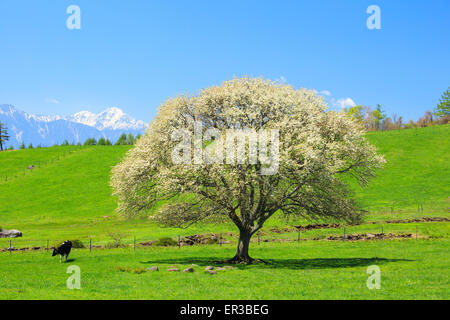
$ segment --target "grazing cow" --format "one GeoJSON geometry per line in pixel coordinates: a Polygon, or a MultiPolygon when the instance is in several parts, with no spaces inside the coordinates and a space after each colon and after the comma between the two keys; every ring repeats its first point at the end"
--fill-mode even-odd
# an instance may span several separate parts
{"type": "Polygon", "coordinates": [[[64,241],[59,247],[55,248],[54,249],[52,256],[54,256],[58,254],[60,255],[60,264],[62,261],[62,257],[65,256],[65,261],[67,262],[68,257],[70,253],[72,246],[72,242],[68,240],[66,241],[64,241]]]}

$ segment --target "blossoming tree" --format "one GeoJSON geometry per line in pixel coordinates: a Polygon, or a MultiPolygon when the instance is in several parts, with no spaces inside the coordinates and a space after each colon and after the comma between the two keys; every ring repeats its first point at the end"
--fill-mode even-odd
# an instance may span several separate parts
{"type": "Polygon", "coordinates": [[[251,238],[275,213],[313,218],[330,218],[353,222],[358,220],[362,215],[346,183],[351,176],[364,186],[373,175],[376,169],[382,167],[384,160],[364,138],[364,130],[360,125],[341,112],[329,111],[322,98],[313,91],[303,89],[297,90],[290,86],[258,78],[239,78],[203,90],[196,96],[186,95],[167,100],[163,105],[145,133],[128,153],[123,161],[113,168],[111,184],[119,202],[118,212],[125,217],[130,218],[143,214],[152,216],[161,223],[169,226],[186,227],[205,218],[217,215],[229,218],[240,231],[236,255],[229,262],[248,263],[253,261],[248,252],[251,238]],[[246,154],[238,163],[224,160],[232,150],[224,146],[230,144],[229,132],[247,135],[251,132],[260,133],[255,143],[260,157],[252,155],[251,141],[243,148],[234,149],[236,156],[246,154]],[[275,132],[275,140],[263,141],[264,132],[275,132]],[[181,138],[185,141],[184,150],[179,149],[181,138]],[[183,153],[182,162],[176,157],[183,153]],[[269,167],[277,169],[265,173],[269,167]]]}

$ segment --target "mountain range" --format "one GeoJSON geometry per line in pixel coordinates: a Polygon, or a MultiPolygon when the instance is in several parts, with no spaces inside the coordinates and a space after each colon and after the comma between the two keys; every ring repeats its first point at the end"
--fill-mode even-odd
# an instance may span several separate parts
{"type": "Polygon", "coordinates": [[[123,133],[136,135],[145,133],[146,125],[142,120],[137,120],[126,114],[120,109],[116,107],[109,108],[98,114],[87,111],[82,111],[69,116],[56,116],[34,115],[22,111],[11,105],[5,104],[0,106],[0,122],[6,125],[10,139],[6,144],[6,148],[12,146],[17,149],[23,141],[27,146],[31,143],[35,146],[40,145],[44,147],[63,143],[65,139],[70,143],[82,143],[89,138],[94,138],[98,139],[102,137],[109,140],[114,143],[119,137],[123,133]]]}

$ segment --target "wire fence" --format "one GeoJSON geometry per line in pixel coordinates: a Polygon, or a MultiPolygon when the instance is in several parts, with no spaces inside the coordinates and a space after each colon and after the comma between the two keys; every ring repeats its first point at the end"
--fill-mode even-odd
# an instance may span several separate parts
{"type": "MultiPolygon", "coordinates": [[[[329,227],[316,224],[316,228],[309,230],[295,229],[271,228],[256,233],[251,240],[252,246],[270,242],[283,242],[300,243],[304,241],[324,240],[331,241],[359,241],[401,239],[416,239],[434,237],[448,237],[446,233],[438,234],[432,224],[420,223],[406,223],[402,225],[380,224],[368,224],[356,226],[329,227]]],[[[100,239],[89,237],[70,239],[74,244],[73,248],[91,251],[101,249],[129,248],[135,251],[139,249],[166,246],[180,248],[200,245],[217,246],[236,245],[239,238],[238,234],[228,233],[212,233],[201,235],[183,236],[179,235],[171,238],[151,239],[133,236],[132,238],[100,239]]],[[[0,240],[0,252],[10,252],[43,251],[50,251],[59,244],[66,240],[44,239],[4,238],[0,240]]],[[[450,220],[442,220],[446,222],[450,220]]]]}
{"type": "Polygon", "coordinates": [[[6,182],[20,178],[28,175],[33,173],[37,169],[48,166],[68,157],[69,156],[84,149],[81,147],[76,147],[70,146],[71,149],[66,151],[57,153],[56,156],[49,158],[32,161],[28,164],[24,164],[23,169],[7,171],[0,174],[0,182],[6,182]]]}

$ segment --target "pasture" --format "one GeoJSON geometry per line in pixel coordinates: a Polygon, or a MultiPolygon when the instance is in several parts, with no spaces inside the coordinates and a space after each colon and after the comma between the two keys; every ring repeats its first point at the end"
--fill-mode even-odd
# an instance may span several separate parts
{"type": "Polygon", "coordinates": [[[448,299],[450,259],[447,252],[450,244],[448,239],[427,240],[394,240],[353,242],[307,241],[299,243],[267,243],[252,246],[252,256],[266,260],[268,264],[239,265],[230,270],[220,271],[213,275],[205,272],[205,266],[210,265],[216,267],[225,265],[213,262],[231,257],[235,249],[234,245],[215,246],[209,245],[184,248],[152,248],[136,250],[126,249],[97,250],[75,249],[68,264],[60,264],[58,257],[52,258],[46,252],[18,253],[1,253],[0,276],[0,299],[219,299],[448,299]],[[81,271],[81,290],[66,289],[67,268],[71,265],[78,265],[81,271]],[[367,266],[378,265],[381,271],[381,289],[368,290],[367,285],[367,266]],[[194,273],[168,272],[168,267],[177,267],[182,270],[194,264],[194,273]],[[159,271],[142,271],[151,266],[158,266],[159,271]],[[121,271],[119,267],[127,267],[130,271],[121,271]]]}
{"type": "MultiPolygon", "coordinates": [[[[450,125],[426,128],[384,132],[368,132],[367,137],[387,159],[386,166],[365,190],[353,184],[356,197],[368,214],[363,224],[356,226],[342,226],[301,231],[301,242],[294,226],[316,223],[331,223],[335,221],[307,221],[300,219],[285,219],[279,214],[267,222],[261,231],[260,244],[254,237],[249,254],[268,263],[240,266],[212,275],[204,272],[205,265],[224,266],[216,261],[232,258],[235,250],[237,230],[230,222],[202,223],[185,230],[161,227],[148,219],[124,221],[115,215],[116,200],[111,195],[109,176],[111,167],[118,163],[130,146],[62,146],[38,149],[0,152],[0,228],[21,230],[24,237],[11,240],[15,248],[39,246],[40,250],[0,252],[0,299],[448,299],[450,256],[450,215],[448,211],[450,190],[450,125]],[[232,243],[176,247],[142,247],[139,243],[161,238],[211,233],[221,234],[232,243]],[[100,247],[95,249],[74,249],[67,264],[59,264],[59,258],[51,258],[51,253],[44,250],[48,239],[52,245],[67,239],[80,239],[86,246],[90,242],[100,247]],[[411,234],[410,238],[355,241],[328,241],[329,236],[339,236],[344,234],[390,233],[400,235],[411,234]],[[81,290],[66,289],[67,268],[71,264],[81,268],[81,290]],[[371,265],[378,265],[381,270],[381,290],[368,290],[366,269],[371,265]],[[114,234],[121,234],[125,248],[105,249],[114,234]],[[182,269],[197,264],[193,273],[167,272],[168,267],[176,266],[182,269]],[[408,219],[421,219],[425,217],[441,217],[445,221],[401,223],[408,219]],[[157,265],[161,271],[155,272],[141,270],[157,265]],[[138,249],[133,250],[135,238],[138,249]],[[34,164],[34,169],[25,169],[34,164]]],[[[0,239],[0,249],[9,248],[9,239],[0,239]]]]}

